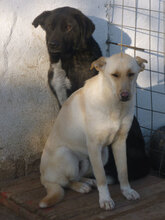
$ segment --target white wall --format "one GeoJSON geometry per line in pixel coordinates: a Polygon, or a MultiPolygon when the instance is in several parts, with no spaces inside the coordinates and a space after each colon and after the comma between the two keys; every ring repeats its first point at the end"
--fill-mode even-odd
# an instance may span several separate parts
{"type": "MultiPolygon", "coordinates": [[[[58,111],[58,107],[55,99],[48,88],[47,81],[47,71],[49,67],[49,62],[45,42],[45,33],[40,27],[36,29],[31,24],[35,17],[45,10],[51,10],[66,5],[78,8],[83,11],[86,15],[90,16],[105,17],[104,1],[88,1],[72,0],[68,1],[60,0],[49,0],[45,1],[41,0],[0,0],[0,28],[1,32],[0,37],[0,120],[0,179],[8,178],[25,174],[33,169],[33,162],[39,157],[58,111]]],[[[105,50],[106,29],[104,31],[104,36],[100,33],[98,25],[96,34],[101,47],[105,50]]]]}
{"type": "MultiPolygon", "coordinates": [[[[0,0],[0,28],[1,32],[0,37],[0,127],[0,175],[5,177],[5,170],[11,171],[9,176],[13,177],[20,166],[24,166],[24,170],[20,169],[21,174],[25,173],[29,166],[39,157],[58,110],[57,104],[55,99],[49,90],[47,83],[47,72],[49,65],[48,56],[45,43],[45,33],[40,27],[36,29],[31,25],[34,18],[39,14],[45,10],[51,10],[63,6],[71,6],[79,9],[93,20],[96,26],[94,36],[101,48],[104,55],[109,55],[119,51],[119,47],[113,46],[109,47],[105,42],[109,36],[111,41],[120,42],[120,29],[116,26],[108,25],[107,21],[117,23],[121,23],[121,8],[112,9],[108,3],[117,3],[121,4],[122,1],[102,0],[45,0],[0,0]]],[[[164,63],[162,56],[152,55],[152,62],[153,68],[163,71],[164,63]]],[[[124,42],[134,46],[134,32],[128,28],[123,30],[124,42]]],[[[137,46],[148,48],[148,39],[146,33],[140,32],[137,35],[137,46]]],[[[140,75],[138,81],[138,85],[146,88],[150,87],[148,71],[140,75]]],[[[124,18],[124,22],[129,25],[134,25],[133,17],[135,12],[130,10],[125,10],[124,18]]],[[[152,35],[152,46],[157,50],[158,46],[162,49],[163,39],[156,35],[152,35]]],[[[153,85],[155,89],[161,89],[164,82],[161,77],[153,74],[153,85]]],[[[139,12],[138,17],[138,24],[147,27],[148,23],[148,15],[139,12]]],[[[147,93],[141,92],[139,96],[138,104],[150,106],[147,93]]],[[[157,13],[153,18],[152,24],[153,28],[162,28],[162,19],[157,13]]],[[[149,123],[150,119],[142,112],[140,119],[141,123],[149,123]]],[[[162,119],[159,114],[155,123],[155,128],[163,124],[162,119]]],[[[158,6],[162,8],[162,4],[158,4],[161,0],[152,1],[154,9],[158,6]]],[[[146,1],[139,0],[139,7],[148,7],[146,1]]],[[[154,108],[160,108],[157,97],[155,97],[154,108]]],[[[143,53],[137,52],[138,55],[148,59],[148,53],[143,53]]],[[[131,1],[125,0],[125,4],[133,5],[135,1],[131,1]]],[[[127,53],[134,55],[133,50],[127,49],[127,53]]]]}

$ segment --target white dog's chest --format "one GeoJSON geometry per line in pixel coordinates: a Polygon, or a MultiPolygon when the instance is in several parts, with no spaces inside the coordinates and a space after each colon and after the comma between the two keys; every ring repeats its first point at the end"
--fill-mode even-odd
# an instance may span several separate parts
{"type": "Polygon", "coordinates": [[[101,124],[96,134],[97,137],[99,142],[101,142],[99,143],[105,146],[108,145],[112,143],[114,139],[121,127],[121,125],[119,121],[118,121],[106,120],[108,121],[103,121],[105,122],[101,124]]]}
{"type": "Polygon", "coordinates": [[[110,122],[109,129],[109,135],[107,139],[107,141],[108,143],[107,142],[108,145],[112,143],[116,135],[120,129],[120,125],[121,126],[119,122],[120,121],[110,121],[109,124],[110,122]]]}

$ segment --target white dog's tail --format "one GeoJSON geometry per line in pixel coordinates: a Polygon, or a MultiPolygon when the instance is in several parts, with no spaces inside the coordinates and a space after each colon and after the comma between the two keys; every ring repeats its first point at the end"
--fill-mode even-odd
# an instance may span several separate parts
{"type": "Polygon", "coordinates": [[[64,190],[59,184],[51,183],[46,183],[46,186],[45,184],[47,191],[47,196],[45,197],[40,201],[39,206],[41,208],[46,208],[51,206],[54,205],[62,200],[64,196],[64,190]]]}

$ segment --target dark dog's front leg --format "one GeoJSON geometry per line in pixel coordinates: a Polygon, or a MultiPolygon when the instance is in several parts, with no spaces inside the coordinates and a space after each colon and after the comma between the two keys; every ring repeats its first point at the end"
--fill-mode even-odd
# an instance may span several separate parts
{"type": "Polygon", "coordinates": [[[58,102],[60,107],[61,107],[64,102],[67,98],[67,89],[70,89],[71,85],[69,80],[66,76],[65,70],[63,70],[61,64],[61,60],[60,60],[56,63],[54,63],[50,65],[50,68],[48,72],[48,83],[51,90],[57,99],[58,102]]]}
{"type": "Polygon", "coordinates": [[[54,76],[54,72],[53,72],[52,68],[49,68],[48,73],[48,84],[52,92],[57,100],[59,106],[61,109],[61,105],[59,101],[58,97],[56,93],[56,91],[53,85],[52,86],[52,81],[54,76]]]}

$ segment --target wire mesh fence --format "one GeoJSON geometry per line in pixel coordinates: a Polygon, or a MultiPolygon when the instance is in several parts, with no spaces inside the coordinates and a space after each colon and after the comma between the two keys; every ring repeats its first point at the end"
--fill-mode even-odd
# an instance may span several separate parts
{"type": "Polygon", "coordinates": [[[140,56],[148,60],[148,64],[147,64],[144,72],[140,73],[137,81],[136,104],[136,114],[146,141],[147,143],[153,132],[158,128],[165,125],[165,55],[165,1],[161,0],[148,0],[144,1],[140,0],[111,0],[106,3],[108,24],[107,49],[107,56],[111,55],[121,50],[133,56],[140,56]]]}

